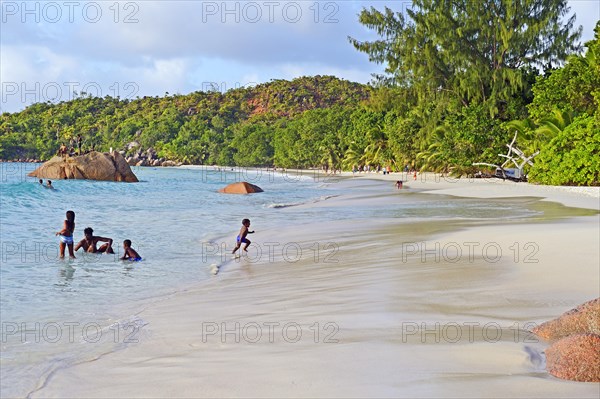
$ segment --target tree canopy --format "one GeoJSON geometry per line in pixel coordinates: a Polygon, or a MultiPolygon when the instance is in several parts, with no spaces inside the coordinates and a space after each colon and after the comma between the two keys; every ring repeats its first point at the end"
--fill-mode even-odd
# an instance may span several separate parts
{"type": "Polygon", "coordinates": [[[359,20],[365,26],[376,31],[381,38],[371,42],[349,38],[355,48],[368,54],[372,61],[386,64],[386,75],[378,77],[381,81],[412,88],[420,98],[426,101],[432,98],[447,97],[459,101],[465,106],[475,103],[487,103],[493,115],[497,113],[498,101],[507,101],[521,90],[525,84],[523,73],[528,67],[550,68],[561,65],[568,55],[579,49],[576,40],[580,37],[581,29],[573,30],[575,15],[563,23],[563,18],[569,11],[566,0],[413,0],[411,7],[406,10],[407,15],[387,8],[381,12],[372,7],[361,12],[359,20]]]}

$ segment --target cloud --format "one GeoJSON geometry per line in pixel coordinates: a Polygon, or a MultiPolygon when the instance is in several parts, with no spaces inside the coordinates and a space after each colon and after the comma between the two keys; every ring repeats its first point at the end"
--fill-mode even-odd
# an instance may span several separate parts
{"type": "MultiPolygon", "coordinates": [[[[391,8],[400,12],[411,6],[409,1],[293,1],[284,0],[264,1],[176,1],[139,1],[39,2],[1,1],[2,21],[0,39],[0,78],[1,82],[56,82],[61,85],[75,81],[81,90],[87,83],[89,90],[100,87],[102,95],[163,95],[165,91],[184,93],[206,89],[208,82],[218,82],[219,87],[226,89],[283,78],[290,79],[301,75],[332,74],[350,80],[368,83],[372,73],[381,71],[382,67],[369,62],[366,55],[355,50],[348,41],[348,35],[361,40],[374,40],[375,33],[358,23],[358,15],[362,7],[391,8]]],[[[577,23],[585,24],[583,41],[593,37],[593,27],[600,13],[600,3],[586,0],[569,2],[577,16],[577,23]]],[[[1,100],[3,110],[18,110],[29,104],[14,100],[20,95],[13,95],[10,101],[1,100]]]]}
{"type": "Polygon", "coordinates": [[[355,9],[335,2],[317,3],[301,1],[231,2],[187,1],[144,1],[140,2],[99,2],[98,20],[76,13],[71,23],[67,17],[67,10],[63,10],[63,18],[54,23],[45,22],[42,14],[41,23],[35,23],[35,18],[25,18],[27,23],[22,23],[18,15],[11,15],[6,26],[11,34],[3,38],[3,42],[17,44],[40,43],[68,56],[79,56],[88,60],[113,61],[126,64],[134,63],[142,57],[171,58],[200,56],[263,64],[274,62],[287,62],[328,59],[331,63],[341,66],[351,62],[362,62],[346,39],[348,34],[359,33],[355,9]]]}

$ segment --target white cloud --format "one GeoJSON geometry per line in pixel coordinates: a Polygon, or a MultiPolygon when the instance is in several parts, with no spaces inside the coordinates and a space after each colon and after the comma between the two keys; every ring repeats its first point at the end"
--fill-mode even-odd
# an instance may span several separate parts
{"type": "MultiPolygon", "coordinates": [[[[366,55],[355,50],[347,40],[347,35],[363,40],[373,40],[375,34],[358,23],[358,14],[363,6],[382,9],[386,6],[401,11],[410,6],[410,1],[320,1],[231,2],[199,1],[109,1],[78,3],[79,7],[69,10],[62,2],[51,2],[63,7],[60,19],[45,2],[35,2],[39,8],[37,16],[13,9],[22,6],[22,2],[3,2],[0,38],[0,78],[1,82],[59,82],[78,82],[79,88],[96,83],[104,95],[131,94],[133,84],[138,95],[163,95],[165,91],[185,93],[206,88],[206,82],[217,82],[224,90],[254,82],[259,83],[282,78],[291,79],[302,75],[331,74],[350,80],[368,82],[373,72],[380,71],[383,67],[368,62],[366,55]],[[85,4],[100,6],[100,12],[91,6],[84,12],[85,4]]],[[[577,24],[584,24],[584,41],[592,38],[594,24],[600,17],[600,2],[583,0],[569,2],[577,16],[577,24]]],[[[3,110],[16,111],[31,102],[13,101],[16,96],[10,101],[1,100],[3,110]]]]}

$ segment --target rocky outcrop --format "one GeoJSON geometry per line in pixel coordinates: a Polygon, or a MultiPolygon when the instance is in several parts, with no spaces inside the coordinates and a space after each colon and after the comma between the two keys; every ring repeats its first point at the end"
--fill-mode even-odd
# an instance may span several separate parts
{"type": "Polygon", "coordinates": [[[576,381],[600,382],[600,297],[582,304],[557,318],[544,323],[534,328],[532,332],[543,339],[551,342],[550,346],[545,350],[546,360],[546,370],[551,374],[559,378],[576,381]]]}
{"type": "Polygon", "coordinates": [[[55,156],[28,175],[32,177],[51,179],[81,179],[124,182],[138,182],[137,178],[121,154],[116,151],[109,153],[104,153],[94,151],[80,156],[70,157],[55,156]]]}
{"type": "Polygon", "coordinates": [[[598,298],[587,302],[563,314],[559,317],[553,320],[548,321],[534,328],[532,332],[547,341],[552,341],[575,334],[590,333],[600,335],[600,298],[598,298]]]}
{"type": "Polygon", "coordinates": [[[558,378],[575,381],[588,382],[600,382],[600,336],[595,334],[576,334],[561,339],[555,342],[545,351],[546,357],[546,368],[549,373],[558,378]]]}
{"type": "MultiPolygon", "coordinates": [[[[128,153],[132,149],[139,148],[132,155],[128,155],[125,159],[127,163],[131,166],[147,166],[152,167],[163,166],[167,167],[176,166],[181,166],[183,163],[169,160],[162,157],[158,157],[156,150],[152,148],[149,148],[145,151],[140,147],[138,142],[130,142],[126,148],[128,153]]],[[[121,152],[125,155],[125,150],[121,152]]]]}
{"type": "Polygon", "coordinates": [[[245,194],[263,192],[261,188],[255,185],[245,182],[236,182],[238,183],[233,183],[223,188],[219,189],[219,193],[236,194],[245,194]]]}

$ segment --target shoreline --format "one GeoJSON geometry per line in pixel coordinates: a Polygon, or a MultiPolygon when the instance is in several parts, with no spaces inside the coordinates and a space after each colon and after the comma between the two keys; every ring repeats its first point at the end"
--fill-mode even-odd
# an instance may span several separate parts
{"type": "MultiPolygon", "coordinates": [[[[503,193],[503,197],[520,196],[526,196],[525,190],[531,190],[535,194],[568,206],[572,206],[600,210],[600,201],[578,201],[573,199],[578,196],[582,198],[600,199],[600,186],[562,186],[542,185],[526,182],[515,182],[493,178],[456,178],[431,172],[419,172],[415,181],[410,173],[400,172],[392,172],[386,175],[376,172],[355,172],[345,171],[334,174],[329,174],[319,169],[303,169],[229,166],[183,164],[176,166],[168,166],[164,168],[198,169],[215,174],[228,171],[239,172],[241,177],[243,171],[257,171],[261,173],[258,178],[262,178],[262,173],[276,173],[311,178],[323,183],[333,183],[347,179],[373,180],[394,182],[401,179],[405,185],[414,189],[443,190],[450,190],[444,194],[474,198],[494,198],[495,195],[476,190],[466,191],[462,190],[464,184],[479,186],[484,186],[489,183],[496,187],[503,187],[502,190],[508,190],[508,193],[503,193]],[[566,194],[560,197],[560,193],[566,194]]],[[[20,160],[0,160],[0,163],[35,163],[34,161],[20,160]]],[[[143,166],[150,168],[163,168],[154,166],[143,166]]],[[[246,174],[246,177],[256,178],[258,177],[246,174]]],[[[226,184],[231,181],[222,181],[226,184]]]]}
{"type": "MultiPolygon", "coordinates": [[[[591,216],[552,220],[545,222],[520,221],[516,229],[512,223],[454,228],[447,222],[424,234],[402,230],[402,220],[366,221],[359,226],[349,220],[327,223],[316,221],[300,229],[292,226],[260,236],[260,241],[295,242],[311,255],[292,263],[279,256],[272,259],[229,261],[215,278],[153,304],[141,314],[148,323],[149,336],[139,344],[55,373],[33,397],[175,396],[179,397],[252,396],[346,396],[425,397],[448,395],[468,397],[526,396],[535,397],[594,397],[597,385],[562,381],[549,377],[536,361],[545,347],[524,332],[526,325],[554,317],[597,294],[599,272],[588,267],[598,263],[598,215],[591,216]],[[476,241],[497,244],[509,255],[491,263],[483,253],[454,260],[452,253],[423,262],[423,251],[415,250],[405,258],[407,247],[398,243],[423,242],[433,248],[476,241]],[[527,242],[537,244],[534,262],[525,262],[527,242]],[[519,241],[519,262],[511,262],[510,247],[519,241]],[[500,331],[501,337],[496,342],[483,334],[500,331]],[[259,326],[262,335],[257,342],[249,342],[259,326]],[[449,331],[462,333],[458,341],[444,334],[449,331]],[[303,338],[293,342],[297,324],[303,338]],[[314,251],[315,242],[321,251],[318,262],[314,251]],[[327,246],[328,242],[338,245],[337,253],[327,246]]],[[[579,204],[588,209],[599,210],[598,197],[557,190],[540,190],[523,183],[455,182],[428,180],[405,183],[410,189],[400,192],[378,181],[394,182],[398,176],[366,175],[353,179],[344,178],[340,184],[355,196],[340,196],[315,204],[300,205],[305,208],[343,203],[347,207],[376,207],[382,202],[393,201],[412,191],[476,198],[539,197],[568,206],[579,204]]]]}
{"type": "MultiPolygon", "coordinates": [[[[600,210],[600,186],[560,186],[540,185],[524,182],[515,182],[493,178],[488,179],[482,178],[463,178],[459,179],[427,172],[418,175],[416,180],[409,176],[408,180],[402,182],[412,189],[424,190],[423,193],[444,194],[470,198],[499,198],[533,196],[543,197],[547,201],[559,202],[564,205],[589,209],[600,210]]],[[[342,172],[343,178],[366,179],[394,182],[407,175],[403,173],[395,173],[384,175],[375,173],[357,174],[353,176],[352,172],[342,172]]]]}
{"type": "Polygon", "coordinates": [[[526,182],[516,182],[494,178],[456,178],[431,172],[419,172],[415,181],[410,173],[400,172],[392,172],[386,175],[376,172],[355,172],[345,171],[334,174],[326,173],[318,169],[269,168],[265,167],[250,167],[203,165],[182,165],[177,168],[199,169],[211,172],[219,172],[229,170],[236,172],[249,171],[258,171],[264,173],[290,174],[312,178],[319,182],[331,184],[347,179],[356,180],[371,180],[395,182],[401,179],[406,186],[415,189],[471,198],[497,198],[534,195],[543,196],[549,201],[555,201],[567,206],[579,207],[600,210],[600,186],[562,186],[542,185],[526,182]],[[480,189],[471,187],[492,187],[507,191],[501,193],[497,191],[484,192],[480,189]],[[598,199],[597,201],[576,201],[576,197],[598,199]],[[464,190],[467,183],[471,190],[464,190]],[[443,193],[437,190],[450,190],[443,193]]]}

